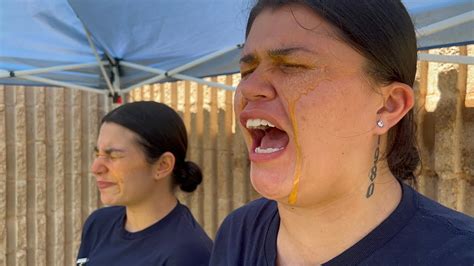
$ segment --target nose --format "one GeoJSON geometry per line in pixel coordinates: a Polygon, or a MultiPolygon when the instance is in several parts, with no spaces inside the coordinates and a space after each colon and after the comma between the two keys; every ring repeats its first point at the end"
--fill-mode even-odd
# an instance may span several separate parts
{"type": "Polygon", "coordinates": [[[242,79],[237,88],[237,91],[241,94],[244,101],[260,101],[271,100],[276,96],[276,92],[272,82],[270,70],[266,70],[259,66],[255,71],[249,74],[246,78],[242,79]]]}
{"type": "Polygon", "coordinates": [[[106,165],[104,164],[103,159],[104,158],[98,157],[96,158],[95,158],[91,166],[91,171],[95,176],[99,176],[102,175],[108,171],[108,169],[106,165]]]}

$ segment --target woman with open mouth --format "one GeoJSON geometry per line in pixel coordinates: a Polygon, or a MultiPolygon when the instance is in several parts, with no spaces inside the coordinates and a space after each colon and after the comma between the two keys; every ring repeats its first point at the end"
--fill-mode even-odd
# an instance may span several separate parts
{"type": "Polygon", "coordinates": [[[419,155],[416,147],[413,117],[414,94],[413,89],[417,59],[416,37],[413,24],[403,4],[395,0],[320,1],[312,0],[259,0],[251,10],[247,25],[246,40],[240,61],[242,79],[235,95],[235,111],[245,138],[251,163],[250,174],[252,185],[264,198],[254,201],[235,211],[226,218],[217,234],[210,265],[472,265],[474,261],[474,219],[450,209],[424,197],[409,186],[406,181],[415,181],[414,172],[419,163],[419,155]]]}

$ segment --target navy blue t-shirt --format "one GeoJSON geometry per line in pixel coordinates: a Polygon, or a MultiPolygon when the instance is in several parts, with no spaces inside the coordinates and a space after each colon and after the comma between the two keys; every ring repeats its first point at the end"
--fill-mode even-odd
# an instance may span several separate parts
{"type": "MultiPolygon", "coordinates": [[[[322,265],[470,265],[474,265],[474,219],[468,216],[445,207],[425,197],[406,185],[402,185],[403,195],[401,201],[393,213],[369,234],[344,252],[322,265]]],[[[217,233],[211,258],[210,265],[275,265],[277,254],[277,248],[276,244],[280,221],[276,202],[265,199],[258,199],[236,210],[227,217],[217,233]]]]}
{"type": "Polygon", "coordinates": [[[126,231],[124,225],[126,212],[124,207],[115,206],[98,209],[88,217],[83,228],[81,244],[78,255],[78,260],[87,261],[84,265],[88,266],[121,265],[127,266],[134,265],[208,265],[210,254],[212,247],[212,242],[194,218],[187,207],[179,203],[166,217],[145,229],[134,233],[126,231]]]}

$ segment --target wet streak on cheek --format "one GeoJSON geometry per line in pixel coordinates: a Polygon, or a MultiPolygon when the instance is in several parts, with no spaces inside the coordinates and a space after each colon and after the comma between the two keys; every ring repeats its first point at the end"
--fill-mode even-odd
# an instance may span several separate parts
{"type": "Polygon", "coordinates": [[[299,129],[296,118],[295,112],[296,104],[303,96],[307,96],[310,92],[314,91],[322,81],[328,79],[326,73],[326,67],[318,69],[319,73],[309,72],[304,75],[305,76],[300,77],[299,82],[292,84],[288,84],[292,89],[283,96],[287,102],[290,119],[294,135],[294,142],[296,150],[296,160],[293,180],[292,189],[288,198],[288,203],[293,205],[296,204],[299,185],[301,176],[302,166],[302,155],[301,146],[299,142],[299,129]],[[315,74],[319,78],[315,79],[315,74]]]}
{"type": "Polygon", "coordinates": [[[290,118],[294,134],[294,141],[296,149],[296,163],[294,173],[292,189],[288,199],[288,203],[291,204],[295,204],[297,200],[297,195],[299,184],[300,181],[302,160],[301,147],[298,140],[298,134],[299,136],[297,122],[295,116],[295,102],[297,101],[291,101],[287,100],[289,108],[290,118]]]}

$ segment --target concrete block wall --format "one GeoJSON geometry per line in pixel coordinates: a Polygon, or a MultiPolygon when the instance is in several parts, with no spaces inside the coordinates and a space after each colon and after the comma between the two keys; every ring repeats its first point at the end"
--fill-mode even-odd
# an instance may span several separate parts
{"type": "MultiPolygon", "coordinates": [[[[101,206],[94,179],[89,170],[93,155],[100,118],[112,107],[107,97],[65,88],[0,86],[0,265],[74,265],[83,222],[90,212],[101,206]]],[[[251,188],[248,176],[249,165],[243,140],[236,126],[232,108],[233,92],[216,89],[187,82],[147,85],[128,94],[128,101],[151,100],[163,102],[175,108],[182,117],[188,130],[189,142],[188,158],[201,166],[204,174],[204,182],[194,194],[181,193],[177,196],[188,206],[209,235],[213,237],[220,223],[229,212],[259,195],[251,188]]],[[[422,154],[423,164],[419,172],[417,190],[445,205],[474,216],[474,66],[420,62],[415,91],[417,96],[416,119],[418,126],[417,137],[422,154]]],[[[474,46],[425,51],[432,53],[474,55],[474,46]]],[[[235,86],[239,80],[238,75],[211,78],[235,86]]]]}
{"type": "MultiPolygon", "coordinates": [[[[429,197],[434,199],[447,206],[474,216],[474,66],[426,62],[419,62],[415,91],[417,94],[416,117],[418,128],[418,144],[421,152],[423,164],[419,172],[418,190],[429,197]]],[[[467,55],[474,56],[474,46],[455,47],[423,51],[436,54],[455,55],[467,55]]]]}
{"type": "Polygon", "coordinates": [[[76,253],[80,240],[82,224],[86,217],[99,206],[95,181],[89,173],[89,167],[97,134],[98,119],[103,116],[108,107],[106,98],[93,94],[62,88],[0,86],[0,265],[74,265],[76,253]]]}

